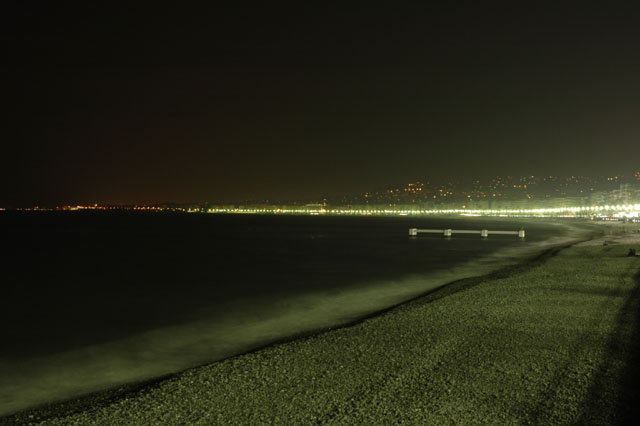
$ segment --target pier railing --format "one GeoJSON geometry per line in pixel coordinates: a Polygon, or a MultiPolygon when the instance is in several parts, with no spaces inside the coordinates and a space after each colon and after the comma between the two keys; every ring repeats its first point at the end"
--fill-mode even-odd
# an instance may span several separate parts
{"type": "Polygon", "coordinates": [[[519,238],[525,238],[525,230],[523,229],[516,231],[499,231],[501,230],[491,231],[486,229],[480,230],[464,230],[442,229],[429,229],[409,228],[409,235],[414,237],[421,233],[425,233],[440,234],[446,237],[450,237],[454,234],[475,234],[479,235],[483,238],[487,238],[490,234],[493,235],[515,235],[519,238]]]}

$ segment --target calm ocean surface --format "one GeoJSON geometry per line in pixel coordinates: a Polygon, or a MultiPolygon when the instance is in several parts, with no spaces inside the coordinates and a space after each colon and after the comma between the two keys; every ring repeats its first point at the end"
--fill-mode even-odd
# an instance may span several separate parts
{"type": "Polygon", "coordinates": [[[298,333],[335,326],[408,299],[453,280],[482,273],[541,252],[546,247],[593,233],[586,225],[554,222],[495,218],[338,217],[76,212],[2,213],[0,218],[2,273],[0,372],[0,415],[45,402],[67,398],[125,383],[155,377],[233,355],[298,333]],[[525,242],[510,236],[455,236],[448,240],[436,235],[409,239],[409,227],[469,229],[517,230],[523,225],[528,232],[525,242]]]}

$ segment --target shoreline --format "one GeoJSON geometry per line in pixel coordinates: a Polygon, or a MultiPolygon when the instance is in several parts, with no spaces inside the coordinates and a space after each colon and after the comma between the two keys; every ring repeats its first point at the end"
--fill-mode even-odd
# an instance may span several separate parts
{"type": "MultiPolygon", "coordinates": [[[[455,267],[423,267],[424,272],[409,271],[401,275],[372,275],[362,282],[343,287],[331,283],[326,288],[263,299],[248,293],[243,299],[233,300],[224,307],[228,314],[221,315],[214,310],[191,311],[191,320],[129,334],[122,338],[43,355],[5,361],[0,367],[3,385],[0,389],[0,414],[5,415],[56,401],[62,401],[111,388],[116,389],[128,383],[143,382],[175,372],[221,360],[263,347],[267,344],[310,334],[350,323],[402,303],[459,279],[484,275],[507,265],[525,262],[551,245],[564,244],[577,237],[584,238],[599,231],[580,223],[547,223],[541,227],[532,222],[531,228],[552,229],[542,237],[532,234],[529,242],[513,241],[503,246],[500,238],[483,241],[479,238],[466,239],[475,246],[497,245],[498,249],[493,249],[480,257],[469,257],[453,253],[457,258],[455,267]]],[[[448,242],[436,237],[436,246],[466,246],[465,238],[455,238],[448,242]]],[[[426,237],[422,243],[415,241],[401,242],[408,247],[434,244],[426,237]]],[[[505,226],[503,220],[496,218],[496,227],[505,226]]],[[[395,238],[406,239],[404,232],[397,236],[394,230],[395,238]]]]}
{"type": "MultiPolygon", "coordinates": [[[[499,278],[519,270],[531,268],[550,256],[567,247],[559,248],[555,247],[547,250],[533,259],[527,259],[514,265],[510,265],[480,276],[459,279],[440,287],[428,291],[428,292],[364,316],[345,324],[334,327],[315,329],[289,336],[231,357],[212,362],[214,364],[249,355],[277,346],[338,330],[347,329],[354,327],[371,319],[383,316],[390,312],[412,304],[418,300],[433,297],[440,299],[483,282],[499,278]]],[[[199,369],[205,368],[212,363],[208,363],[178,372],[139,382],[127,384],[116,388],[95,392],[76,398],[47,404],[14,413],[0,418],[0,424],[12,424],[11,422],[16,420],[29,422],[28,417],[33,415],[33,419],[56,418],[99,406],[107,405],[149,391],[167,381],[199,369]]]]}
{"type": "Polygon", "coordinates": [[[515,271],[532,267],[558,252],[571,246],[549,248],[533,258],[514,265],[509,265],[483,275],[458,279],[430,290],[425,293],[375,312],[366,315],[344,324],[316,329],[292,335],[229,357],[189,368],[184,370],[145,380],[129,383],[113,388],[92,392],[81,396],[44,404],[23,410],[0,417],[0,425],[29,424],[67,416],[100,406],[108,405],[151,390],[160,385],[164,382],[217,363],[260,352],[276,346],[293,342],[298,340],[353,327],[371,319],[384,315],[397,309],[425,298],[436,300],[477,285],[482,282],[504,276],[515,271]]]}

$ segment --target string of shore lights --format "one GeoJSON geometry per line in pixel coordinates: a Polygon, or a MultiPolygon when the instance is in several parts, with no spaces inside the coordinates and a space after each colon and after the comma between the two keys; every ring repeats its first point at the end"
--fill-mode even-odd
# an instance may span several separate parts
{"type": "Polygon", "coordinates": [[[209,209],[208,213],[282,214],[308,214],[343,215],[426,215],[449,214],[474,215],[549,215],[592,216],[607,213],[615,217],[637,218],[640,214],[640,204],[626,204],[622,205],[589,206],[528,209],[302,209],[280,208],[229,208],[209,209]]]}

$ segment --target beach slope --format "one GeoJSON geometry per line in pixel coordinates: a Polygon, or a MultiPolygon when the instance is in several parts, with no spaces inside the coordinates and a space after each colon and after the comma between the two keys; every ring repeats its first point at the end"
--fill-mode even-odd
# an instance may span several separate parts
{"type": "Polygon", "coordinates": [[[640,244],[618,244],[579,246],[556,251],[526,265],[515,266],[485,277],[461,280],[418,299],[354,325],[291,341],[194,369],[116,397],[108,393],[95,395],[81,402],[54,405],[4,418],[0,423],[128,425],[133,424],[571,424],[625,424],[637,415],[634,399],[640,364],[640,317],[640,257],[627,257],[628,248],[640,248],[640,244]]]}

